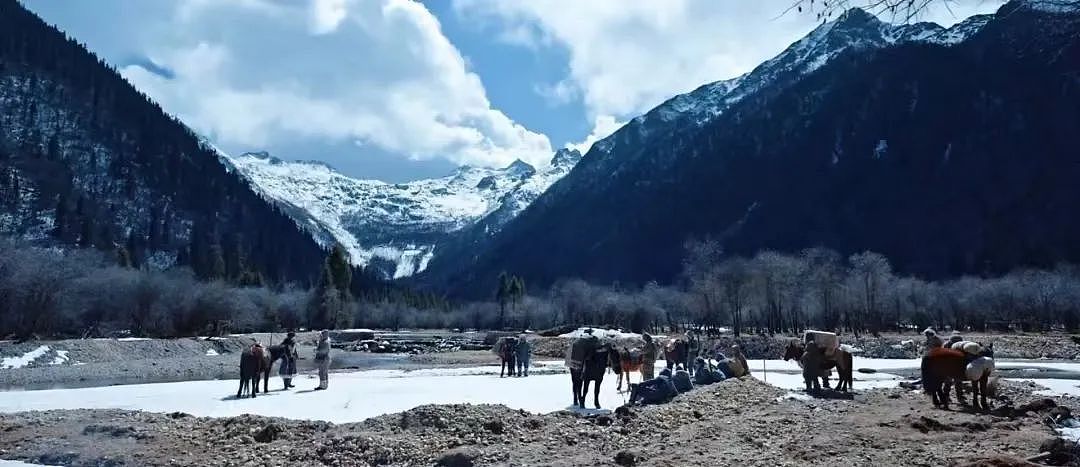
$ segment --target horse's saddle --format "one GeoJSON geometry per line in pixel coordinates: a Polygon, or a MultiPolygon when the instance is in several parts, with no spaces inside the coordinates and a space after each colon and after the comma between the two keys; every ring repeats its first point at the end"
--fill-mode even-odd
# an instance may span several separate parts
{"type": "Polygon", "coordinates": [[[626,360],[632,365],[639,365],[643,363],[644,359],[644,354],[641,348],[634,348],[632,349],[625,349],[622,353],[621,357],[626,360]]]}

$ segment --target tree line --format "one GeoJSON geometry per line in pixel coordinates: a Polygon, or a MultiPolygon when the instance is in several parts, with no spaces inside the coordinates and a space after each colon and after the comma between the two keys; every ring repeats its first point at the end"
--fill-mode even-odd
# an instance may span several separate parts
{"type": "MultiPolygon", "coordinates": [[[[123,249],[104,251],[94,248],[70,248],[40,247],[22,240],[0,238],[0,338],[133,336],[170,337],[207,335],[222,331],[233,332],[345,327],[354,325],[389,326],[413,310],[446,310],[445,301],[438,297],[383,283],[362,271],[357,276],[342,249],[336,247],[327,255],[319,284],[311,289],[292,284],[272,285],[242,274],[235,278],[201,279],[190,267],[178,266],[164,271],[149,267],[134,267],[123,249]]],[[[443,323],[429,323],[438,328],[443,323]]],[[[398,321],[412,325],[415,321],[398,321]]]]}
{"type": "Polygon", "coordinates": [[[1023,269],[998,277],[968,276],[937,282],[895,274],[884,256],[869,251],[845,256],[824,248],[811,248],[794,255],[765,250],[751,257],[728,257],[714,240],[688,242],[679,281],[669,285],[650,283],[641,286],[597,285],[578,279],[561,280],[549,289],[527,295],[523,278],[503,273],[490,300],[454,303],[441,297],[381,283],[349,265],[346,252],[337,246],[325,257],[319,282],[313,287],[265,284],[260,281],[219,278],[204,280],[189,267],[177,267],[164,271],[134,267],[121,250],[43,248],[18,240],[0,239],[0,337],[80,337],[122,335],[161,337],[208,335],[223,323],[230,332],[360,327],[379,328],[543,329],[586,325],[619,327],[637,332],[727,328],[738,335],[793,333],[812,328],[846,333],[917,332],[928,326],[969,331],[1077,331],[1080,327],[1080,268],[1064,264],[1051,270],[1023,269]]]}

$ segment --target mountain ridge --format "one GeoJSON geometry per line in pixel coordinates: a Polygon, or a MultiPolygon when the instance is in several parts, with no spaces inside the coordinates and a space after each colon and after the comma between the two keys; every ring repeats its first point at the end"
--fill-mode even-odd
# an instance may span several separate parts
{"type": "Polygon", "coordinates": [[[581,157],[575,150],[560,150],[554,155],[550,164],[539,169],[519,159],[502,168],[494,169],[462,166],[443,177],[398,183],[359,179],[343,175],[327,164],[281,160],[265,152],[246,153],[228,160],[266,196],[283,206],[299,223],[312,226],[315,237],[321,244],[341,243],[349,253],[355,265],[370,267],[386,278],[402,278],[424,270],[441,243],[451,236],[475,223],[485,222],[493,231],[516,215],[552,183],[566,174],[581,157]]]}
{"type": "MultiPolygon", "coordinates": [[[[948,29],[919,25],[889,26],[855,13],[820,27],[744,77],[700,87],[724,100],[732,91],[752,83],[755,75],[773,78],[718,112],[705,105],[705,114],[669,112],[679,96],[635,119],[592,147],[580,164],[494,237],[473,250],[436,258],[419,282],[456,293],[483,294],[499,271],[511,271],[542,287],[567,276],[602,282],[670,281],[677,275],[682,241],[695,236],[721,235],[730,254],[749,254],[764,247],[789,251],[811,246],[827,246],[846,253],[856,249],[875,249],[896,258],[899,269],[931,276],[984,270],[983,261],[994,271],[1025,264],[1043,264],[1048,254],[1072,260],[1077,254],[1053,241],[1041,250],[1057,248],[1060,253],[1034,252],[1025,256],[998,240],[960,240],[972,226],[999,227],[982,218],[958,225],[951,219],[934,221],[958,229],[956,233],[926,237],[926,231],[896,228],[891,232],[860,225],[858,219],[836,209],[871,210],[854,196],[865,196],[894,211],[895,219],[881,218],[883,224],[933,214],[933,207],[914,213],[861,179],[870,177],[905,193],[913,187],[849,155],[864,151],[885,164],[900,164],[895,157],[921,159],[927,155],[911,152],[919,143],[904,135],[869,136],[905,124],[934,136],[965,121],[939,121],[940,128],[925,125],[941,116],[913,112],[926,108],[968,120],[982,114],[969,114],[972,103],[984,98],[971,94],[972,88],[1010,96],[1026,92],[1019,76],[1002,81],[1002,72],[982,65],[992,60],[1004,67],[1036,65],[1040,73],[1060,64],[1032,61],[1030,57],[1047,60],[1045,48],[1067,50],[1074,46],[1075,14],[1048,15],[1013,2],[991,17],[975,17],[948,29]],[[982,73],[995,82],[954,84],[960,78],[939,75],[925,69],[931,63],[957,73],[982,73]],[[925,239],[926,246],[951,245],[938,260],[912,250],[911,238],[925,239]],[[912,102],[901,104],[867,83],[887,83],[912,102]],[[793,172],[796,166],[832,183],[822,186],[793,172]],[[788,200],[781,193],[809,190],[788,200]],[[812,211],[835,220],[807,218],[812,211]],[[709,116],[699,126],[691,120],[698,115],[709,116]],[[840,72],[866,75],[863,82],[840,72]],[[858,111],[872,105],[880,115],[858,111]],[[911,232],[908,239],[894,237],[900,231],[911,232]],[[956,95],[940,94],[952,85],[956,95]],[[806,134],[807,126],[814,126],[819,133],[806,134]],[[960,108],[937,107],[950,101],[960,108]],[[833,105],[851,99],[849,107],[833,105]]],[[[965,163],[981,174],[993,169],[967,155],[976,146],[1013,165],[1012,153],[1001,153],[1016,141],[1029,141],[1038,131],[1008,133],[1015,141],[1002,141],[1002,147],[984,147],[984,140],[1003,137],[1005,132],[955,135],[968,144],[943,144],[933,152],[951,154],[954,167],[965,163]]],[[[1045,120],[1022,101],[1007,101],[1025,118],[1045,120]]],[[[987,187],[951,177],[949,181],[989,197],[987,187]]],[[[1047,160],[1038,164],[1057,164],[1063,147],[1053,146],[1047,160]]],[[[1049,78],[1030,71],[1024,78],[1041,83],[1049,78]]],[[[1074,227],[1046,212],[1064,232],[1074,227]]],[[[910,167],[898,165],[894,173],[915,176],[910,167]]],[[[1066,121],[1073,117],[1058,105],[1052,107],[1066,121]]],[[[953,202],[959,220],[967,208],[953,202]]],[[[879,212],[870,210],[861,215],[878,220],[879,212]]],[[[1065,189],[1046,196],[1073,196],[1065,189]]],[[[1016,237],[1035,235],[1036,225],[1016,237]]],[[[990,131],[968,125],[963,132],[990,131]]]]}

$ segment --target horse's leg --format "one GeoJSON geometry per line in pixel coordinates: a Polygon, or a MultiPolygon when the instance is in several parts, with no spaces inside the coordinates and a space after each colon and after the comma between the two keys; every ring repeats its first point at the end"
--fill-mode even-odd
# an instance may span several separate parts
{"type": "Polygon", "coordinates": [[[963,388],[965,381],[961,379],[955,381],[956,393],[958,402],[962,405],[968,405],[964,396],[963,392],[963,388]]]}
{"type": "Polygon", "coordinates": [[[582,379],[582,384],[578,395],[579,407],[584,409],[586,405],[586,398],[588,391],[590,381],[588,377],[583,372],[582,379]]]}
{"type": "Polygon", "coordinates": [[[853,390],[853,357],[850,353],[844,352],[842,357],[842,361],[845,367],[842,374],[844,379],[845,387],[844,391],[853,390]]]}
{"type": "Polygon", "coordinates": [[[579,401],[582,383],[580,370],[571,370],[572,389],[573,395],[573,406],[579,406],[579,401]]]}
{"type": "Polygon", "coordinates": [[[247,382],[247,378],[243,375],[241,375],[240,380],[240,381],[237,393],[237,399],[241,398],[247,382]]]}
{"type": "Polygon", "coordinates": [[[600,390],[601,384],[603,379],[602,378],[595,380],[594,395],[594,404],[596,409],[600,409],[601,407],[599,399],[600,390]]]}
{"type": "MultiPolygon", "coordinates": [[[[982,377],[978,380],[978,388],[977,393],[978,397],[981,402],[981,409],[985,411],[989,409],[987,398],[988,390],[988,373],[984,373],[982,377]]],[[[973,395],[974,400],[975,395],[973,395]]],[[[973,385],[975,384],[973,381],[973,385]]]]}

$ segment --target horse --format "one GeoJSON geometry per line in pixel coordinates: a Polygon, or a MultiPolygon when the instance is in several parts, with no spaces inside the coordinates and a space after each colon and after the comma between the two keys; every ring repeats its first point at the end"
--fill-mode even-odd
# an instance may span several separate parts
{"type": "Polygon", "coordinates": [[[664,346],[664,351],[667,369],[672,370],[679,364],[685,364],[687,357],[689,354],[689,345],[686,341],[679,339],[672,339],[664,346]]]}
{"type": "MultiPolygon", "coordinates": [[[[250,389],[250,397],[253,398],[257,395],[260,376],[267,375],[266,380],[268,381],[269,368],[271,363],[270,358],[266,351],[260,344],[256,343],[243,351],[241,355],[240,364],[240,383],[237,394],[237,398],[241,398],[244,393],[250,389]]],[[[264,385],[264,393],[267,392],[265,384],[264,385]]]]}
{"type": "Polygon", "coordinates": [[[594,405],[598,410],[601,406],[599,400],[600,387],[605,373],[615,356],[612,344],[608,343],[602,343],[590,351],[584,359],[580,369],[570,368],[574,401],[573,405],[584,409],[590,381],[594,381],[594,405]]]}
{"type": "Polygon", "coordinates": [[[515,363],[517,339],[513,337],[502,337],[497,341],[495,350],[501,361],[500,378],[504,377],[504,374],[513,377],[515,374],[515,363]]]}
{"type": "Polygon", "coordinates": [[[269,392],[269,379],[272,372],[271,370],[273,365],[276,361],[285,357],[286,348],[281,345],[274,345],[269,347],[267,352],[264,358],[265,362],[265,366],[262,370],[263,382],[263,392],[265,393],[269,392]]]}
{"type": "Polygon", "coordinates": [[[640,373],[644,362],[644,357],[641,349],[630,349],[623,347],[622,349],[612,352],[613,361],[611,365],[618,377],[617,382],[617,391],[620,391],[625,377],[628,388],[631,383],[629,379],[631,371],[640,373]]]}
{"type": "MultiPolygon", "coordinates": [[[[853,389],[853,357],[851,353],[841,347],[835,350],[832,356],[826,354],[822,355],[820,373],[818,373],[822,381],[824,388],[829,389],[828,377],[826,372],[834,368],[837,370],[839,381],[837,390],[846,392],[847,391],[853,389]]],[[[785,350],[783,357],[784,361],[793,360],[802,362],[805,351],[805,345],[800,339],[791,339],[785,350]]]]}
{"type": "Polygon", "coordinates": [[[962,351],[946,348],[933,348],[921,360],[921,374],[924,391],[931,396],[933,405],[948,410],[950,385],[955,383],[958,402],[967,406],[962,390],[962,381],[972,381],[972,406],[976,409],[989,410],[987,396],[989,392],[989,378],[995,368],[993,358],[986,356],[979,356],[972,359],[962,351]]]}

